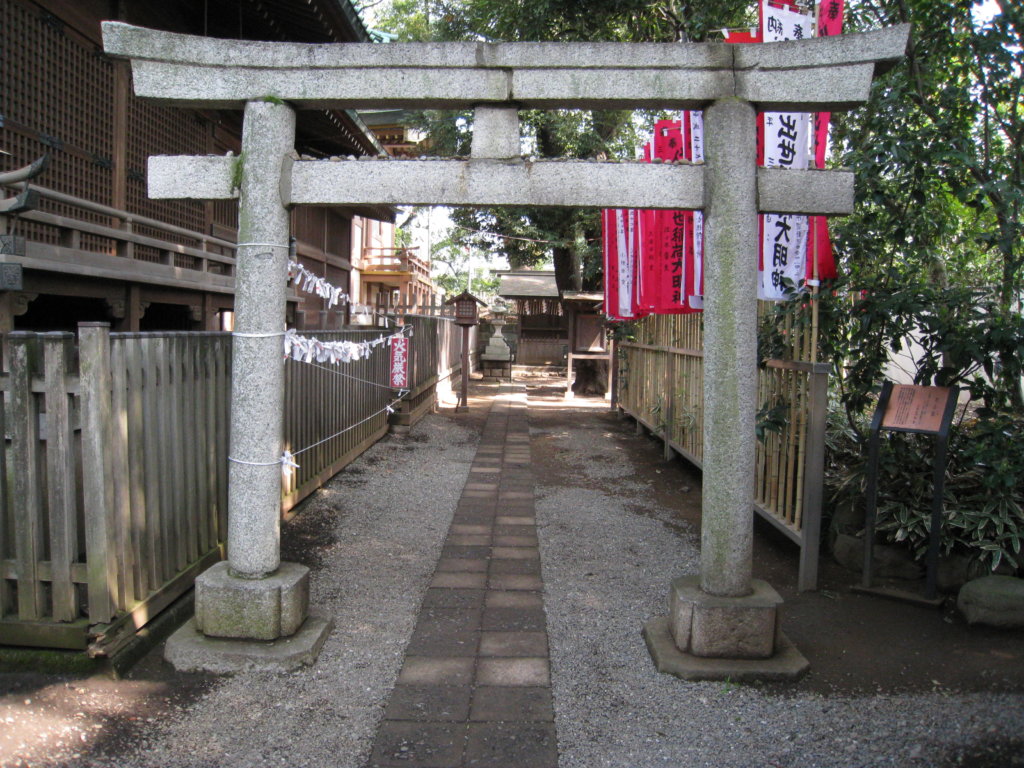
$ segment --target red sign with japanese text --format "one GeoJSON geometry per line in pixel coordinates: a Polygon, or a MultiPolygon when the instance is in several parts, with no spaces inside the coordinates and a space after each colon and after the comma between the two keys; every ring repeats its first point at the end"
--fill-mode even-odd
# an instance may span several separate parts
{"type": "Polygon", "coordinates": [[[391,339],[390,386],[395,389],[407,389],[409,385],[409,363],[408,359],[409,345],[409,339],[405,336],[396,336],[391,339]]]}

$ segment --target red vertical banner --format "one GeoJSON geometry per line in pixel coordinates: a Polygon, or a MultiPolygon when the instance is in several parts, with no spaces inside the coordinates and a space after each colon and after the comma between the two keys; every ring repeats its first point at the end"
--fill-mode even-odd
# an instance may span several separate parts
{"type": "MultiPolygon", "coordinates": [[[[704,290],[703,279],[703,247],[704,215],[703,211],[687,211],[686,255],[683,279],[683,295],[687,311],[692,312],[702,311],[704,290]]],[[[683,112],[683,145],[685,159],[695,163],[704,163],[704,136],[702,111],[688,110],[683,112]]]]}
{"type": "Polygon", "coordinates": [[[409,389],[409,361],[408,357],[409,347],[409,337],[403,336],[395,336],[390,339],[390,386],[394,389],[409,389]]]}
{"type": "Polygon", "coordinates": [[[637,255],[641,242],[640,212],[632,209],[605,209],[602,213],[605,312],[608,317],[619,319],[633,319],[646,314],[638,309],[635,302],[637,255]]]}
{"type": "MultiPolygon", "coordinates": [[[[635,297],[636,310],[646,313],[658,312],[658,272],[660,265],[660,246],[657,227],[658,222],[656,210],[645,209],[638,212],[639,219],[641,244],[636,254],[637,266],[637,275],[635,297]]],[[[646,142],[643,148],[643,160],[649,164],[652,160],[654,151],[653,140],[646,142]]]]}
{"type": "MultiPolygon", "coordinates": [[[[794,291],[803,290],[808,272],[809,226],[808,216],[767,212],[760,215],[761,243],[759,262],[759,298],[778,301],[792,298],[794,291]]],[[[760,163],[767,168],[805,170],[809,168],[811,159],[810,142],[813,132],[811,115],[807,113],[787,112],[764,112],[762,118],[763,155],[760,163]]],[[[760,12],[762,41],[766,43],[808,39],[814,36],[814,16],[800,11],[794,2],[775,3],[762,0],[760,12]]]]}
{"type": "MultiPolygon", "coordinates": [[[[844,0],[821,0],[818,13],[817,36],[822,37],[834,36],[842,34],[844,7],[844,0]]],[[[828,143],[828,134],[830,119],[830,113],[816,113],[815,120],[814,155],[816,168],[824,168],[828,143]]]]}
{"type": "MultiPolygon", "coordinates": [[[[648,278],[650,311],[659,314],[679,314],[691,311],[687,306],[685,289],[686,257],[686,240],[691,212],[662,209],[650,211],[647,221],[652,231],[645,240],[646,248],[641,257],[649,267],[644,271],[648,278]]],[[[652,151],[653,158],[665,162],[676,162],[685,158],[685,151],[681,122],[661,119],[655,123],[652,151]]]]}
{"type": "Polygon", "coordinates": [[[602,239],[604,304],[605,314],[609,317],[619,317],[616,311],[617,305],[617,264],[618,260],[617,247],[617,241],[614,235],[614,229],[615,209],[603,209],[601,213],[602,239]]]}

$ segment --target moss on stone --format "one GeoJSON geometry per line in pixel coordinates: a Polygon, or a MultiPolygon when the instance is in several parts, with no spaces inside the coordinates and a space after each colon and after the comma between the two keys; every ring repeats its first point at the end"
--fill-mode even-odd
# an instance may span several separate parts
{"type": "Polygon", "coordinates": [[[61,675],[72,674],[93,674],[104,669],[104,662],[90,657],[83,651],[0,647],[0,673],[27,672],[61,675]]]}

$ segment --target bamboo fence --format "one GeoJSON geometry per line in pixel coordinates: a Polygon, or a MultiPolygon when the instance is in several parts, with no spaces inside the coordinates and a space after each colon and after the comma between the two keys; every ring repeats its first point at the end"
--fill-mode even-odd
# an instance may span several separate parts
{"type": "MultiPolygon", "coordinates": [[[[759,426],[763,433],[757,443],[754,509],[800,547],[798,586],[801,590],[816,589],[819,545],[828,377],[828,366],[816,361],[816,325],[811,313],[789,315],[777,332],[785,359],[765,360],[758,377],[759,426]]],[[[633,324],[634,340],[619,343],[617,403],[621,409],[664,441],[666,457],[676,451],[700,468],[702,464],[704,433],[703,410],[703,337],[702,314],[649,316],[633,324]]],[[[768,308],[761,306],[762,319],[768,308]]]]}

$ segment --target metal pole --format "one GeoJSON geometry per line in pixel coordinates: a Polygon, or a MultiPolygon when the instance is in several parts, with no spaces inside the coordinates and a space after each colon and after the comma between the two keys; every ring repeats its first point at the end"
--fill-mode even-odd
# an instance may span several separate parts
{"type": "Polygon", "coordinates": [[[872,430],[869,440],[869,446],[866,491],[865,522],[862,584],[862,588],[870,588],[872,584],[873,556],[873,543],[875,532],[875,528],[877,504],[879,447],[880,435],[878,430],[872,430]]]}
{"type": "Polygon", "coordinates": [[[462,352],[461,356],[462,376],[462,383],[459,404],[459,408],[468,409],[468,393],[469,371],[469,335],[470,327],[467,325],[462,325],[462,352]]]}
{"type": "Polygon", "coordinates": [[[869,432],[869,446],[866,485],[865,523],[862,588],[871,588],[873,563],[873,550],[877,505],[880,434],[884,415],[893,387],[892,382],[884,381],[869,432]]]}
{"type": "Polygon", "coordinates": [[[926,588],[925,595],[927,599],[934,599],[937,595],[937,573],[941,534],[944,489],[945,471],[947,462],[948,444],[948,434],[940,433],[936,438],[936,453],[933,474],[933,498],[929,539],[929,546],[927,554],[926,588]]]}

